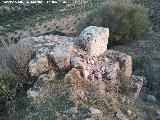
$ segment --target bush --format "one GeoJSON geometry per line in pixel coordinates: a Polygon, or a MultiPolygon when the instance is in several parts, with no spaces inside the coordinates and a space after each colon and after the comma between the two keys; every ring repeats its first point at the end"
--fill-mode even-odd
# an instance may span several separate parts
{"type": "Polygon", "coordinates": [[[12,79],[8,76],[3,76],[1,77],[0,78],[0,96],[3,96],[11,92],[11,90],[13,86],[12,87],[13,84],[12,79]]]}
{"type": "Polygon", "coordinates": [[[134,74],[142,76],[145,76],[146,78],[146,83],[143,85],[147,85],[145,86],[151,90],[156,88],[152,87],[154,86],[154,84],[158,85],[160,84],[159,77],[160,77],[159,72],[159,67],[158,69],[157,64],[156,66],[152,57],[147,55],[148,54],[143,53],[143,55],[141,55],[133,59],[133,70],[134,74]]]}
{"type": "Polygon", "coordinates": [[[77,27],[78,32],[82,31],[85,28],[92,25],[93,26],[108,27],[110,30],[110,40],[109,45],[111,46],[119,44],[123,44],[134,39],[141,33],[145,30],[145,29],[150,23],[148,19],[148,17],[144,8],[141,6],[134,4],[129,0],[123,0],[119,1],[113,0],[108,0],[108,1],[104,3],[104,5],[90,12],[89,15],[84,18],[77,27]]]}

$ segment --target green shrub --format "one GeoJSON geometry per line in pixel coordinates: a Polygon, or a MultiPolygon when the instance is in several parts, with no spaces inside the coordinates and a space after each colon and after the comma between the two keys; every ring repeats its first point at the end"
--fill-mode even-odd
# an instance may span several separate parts
{"type": "Polygon", "coordinates": [[[10,92],[11,92],[12,87],[13,83],[11,78],[8,76],[4,76],[0,77],[0,96],[4,96],[4,95],[9,93],[10,92]]]}
{"type": "Polygon", "coordinates": [[[92,26],[96,26],[107,27],[110,29],[110,39],[109,43],[111,46],[119,44],[123,44],[134,39],[141,33],[145,30],[145,29],[150,23],[147,16],[146,11],[143,7],[132,3],[130,0],[123,0],[119,1],[113,0],[109,0],[102,5],[104,6],[98,7],[100,8],[94,10],[89,13],[89,15],[84,18],[77,27],[78,32],[80,32],[85,28],[92,25],[92,26]]]}
{"type": "Polygon", "coordinates": [[[159,78],[160,76],[158,73],[159,73],[159,68],[153,64],[154,62],[153,58],[150,58],[152,57],[145,54],[144,54],[142,55],[141,55],[133,59],[133,70],[134,74],[142,76],[145,76],[146,78],[146,84],[144,84],[148,86],[146,87],[151,89],[153,88],[153,84],[158,84],[156,85],[160,84],[159,78]]]}

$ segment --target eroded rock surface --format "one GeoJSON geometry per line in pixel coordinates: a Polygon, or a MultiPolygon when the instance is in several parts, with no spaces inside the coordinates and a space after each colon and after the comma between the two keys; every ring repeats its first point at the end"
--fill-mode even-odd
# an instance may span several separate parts
{"type": "MultiPolygon", "coordinates": [[[[31,77],[37,77],[37,81],[35,85],[28,91],[28,95],[32,97],[36,100],[39,100],[39,98],[44,98],[43,96],[50,93],[55,92],[50,88],[54,87],[54,83],[50,82],[54,80],[55,73],[66,71],[68,72],[65,77],[64,81],[68,84],[68,89],[64,92],[68,100],[77,103],[81,102],[83,103],[92,100],[98,100],[99,96],[103,96],[103,99],[109,102],[113,102],[116,101],[124,103],[128,103],[133,102],[138,96],[143,84],[143,77],[136,76],[132,75],[132,57],[126,54],[116,51],[111,50],[107,50],[108,39],[109,35],[109,29],[100,27],[91,26],[82,31],[79,37],[75,38],[68,37],[62,36],[47,36],[35,37],[31,39],[33,45],[34,53],[29,63],[29,69],[31,77]]],[[[102,110],[91,105],[88,105],[88,110],[90,114],[86,115],[82,112],[77,110],[77,107],[73,106],[69,109],[63,112],[66,114],[71,114],[75,117],[78,113],[81,119],[97,119],[95,117],[100,115],[102,117],[97,117],[103,119],[103,110],[102,110]],[[75,108],[76,109],[76,113],[73,112],[75,108]]],[[[119,112],[114,116],[120,119],[128,118],[119,112]]]]}
{"type": "Polygon", "coordinates": [[[92,56],[98,56],[104,53],[107,49],[108,40],[109,36],[109,29],[107,28],[98,27],[92,26],[88,26],[90,27],[85,28],[81,33],[79,37],[79,41],[78,42],[81,47],[86,51],[87,51],[88,54],[92,56]]]}

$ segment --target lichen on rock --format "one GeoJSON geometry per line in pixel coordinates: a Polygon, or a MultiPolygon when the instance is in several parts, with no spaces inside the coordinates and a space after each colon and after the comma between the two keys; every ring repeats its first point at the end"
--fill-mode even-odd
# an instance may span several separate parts
{"type": "MultiPolygon", "coordinates": [[[[47,36],[34,38],[34,54],[33,59],[30,60],[29,65],[29,70],[32,77],[37,76],[38,78],[37,82],[41,80],[41,85],[39,92],[36,96],[31,94],[36,92],[31,92],[37,87],[37,83],[28,91],[29,95],[35,97],[33,98],[37,100],[45,94],[50,94],[53,92],[50,87],[54,87],[54,82],[50,83],[49,81],[54,81],[54,73],[63,72],[68,72],[65,77],[64,81],[69,85],[68,89],[63,93],[69,101],[72,101],[76,104],[83,103],[88,106],[90,113],[91,113],[89,118],[84,115],[80,110],[74,106],[70,107],[78,110],[76,113],[72,112],[72,114],[83,116],[83,119],[87,119],[92,118],[96,114],[101,115],[103,120],[103,113],[104,111],[100,109],[100,106],[96,106],[99,108],[94,108],[90,102],[96,100],[102,100],[106,101],[111,102],[117,101],[122,103],[127,101],[132,102],[138,98],[140,91],[142,87],[144,78],[132,75],[132,57],[126,54],[116,51],[111,50],[107,50],[108,39],[109,35],[109,29],[95,26],[91,26],[82,31],[79,37],[75,38],[68,37],[64,36],[47,36]],[[129,93],[122,92],[121,88],[125,87],[125,80],[119,80],[119,75],[124,76],[123,79],[127,78],[129,86],[126,86],[129,93]],[[99,99],[99,96],[105,96],[101,99],[99,99]],[[119,83],[121,86],[120,88],[119,83]]],[[[128,119],[120,112],[114,115],[118,117],[123,116],[123,118],[128,119]]],[[[69,108],[68,110],[63,112],[68,115],[68,111],[73,111],[69,108]]]]}

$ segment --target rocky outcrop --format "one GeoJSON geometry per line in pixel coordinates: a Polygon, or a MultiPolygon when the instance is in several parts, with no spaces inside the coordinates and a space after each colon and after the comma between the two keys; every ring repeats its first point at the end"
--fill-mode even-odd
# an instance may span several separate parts
{"type": "Polygon", "coordinates": [[[104,28],[100,27],[99,28],[92,26],[85,28],[81,33],[78,40],[78,45],[82,47],[80,48],[82,48],[91,56],[98,56],[104,53],[107,49],[108,40],[109,36],[109,30],[108,28],[104,28]]]}
{"type": "MultiPolygon", "coordinates": [[[[29,97],[33,97],[35,101],[43,100],[44,96],[48,94],[53,92],[54,87],[55,75],[56,74],[63,71],[68,72],[66,75],[64,80],[69,86],[65,93],[68,100],[75,103],[79,102],[86,103],[88,102],[86,101],[97,100],[101,95],[105,101],[112,102],[117,101],[125,103],[132,102],[138,97],[143,84],[143,77],[139,77],[132,75],[132,57],[126,54],[116,51],[111,50],[107,50],[108,39],[109,35],[109,29],[100,27],[91,26],[82,31],[79,37],[75,38],[71,37],[59,36],[49,36],[33,37],[31,40],[33,47],[33,54],[32,58],[29,63],[29,70],[31,77],[37,77],[37,80],[34,86],[27,92],[29,97]]],[[[88,104],[85,110],[90,112],[86,115],[81,112],[74,106],[63,112],[66,114],[71,113],[72,115],[78,113],[81,117],[81,119],[95,119],[100,115],[103,120],[103,111],[98,107],[94,108],[93,104],[88,104]],[[78,112],[74,113],[75,108],[78,112]]],[[[122,114],[117,113],[118,119],[128,118],[122,114]]]]}

